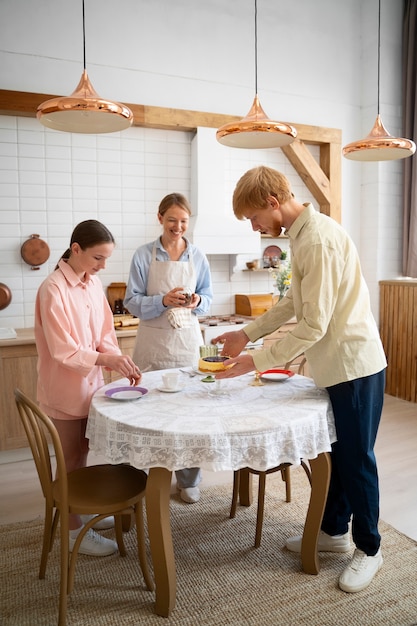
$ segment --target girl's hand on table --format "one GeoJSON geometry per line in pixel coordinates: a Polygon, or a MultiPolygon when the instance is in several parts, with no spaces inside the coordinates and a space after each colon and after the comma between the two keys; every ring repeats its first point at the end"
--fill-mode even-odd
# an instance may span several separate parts
{"type": "Polygon", "coordinates": [[[99,354],[99,355],[96,361],[96,365],[104,366],[107,369],[115,371],[124,377],[128,378],[130,385],[134,386],[138,385],[142,377],[142,373],[138,367],[128,355],[106,354],[99,354]]]}

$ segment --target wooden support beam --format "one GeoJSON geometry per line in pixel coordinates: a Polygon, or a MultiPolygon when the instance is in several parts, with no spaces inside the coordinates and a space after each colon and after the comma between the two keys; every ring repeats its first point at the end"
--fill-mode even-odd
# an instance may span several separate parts
{"type": "MultiPolygon", "coordinates": [[[[296,170],[319,205],[321,211],[339,222],[341,221],[341,130],[316,126],[311,126],[290,122],[297,130],[297,139],[291,144],[281,149],[296,170]],[[320,149],[320,164],[316,161],[305,144],[319,145],[320,149]]],[[[198,127],[218,128],[224,124],[239,120],[239,117],[221,114],[126,103],[133,113],[134,117],[133,125],[141,127],[195,132],[198,127]]],[[[6,90],[0,90],[0,114],[35,117],[38,106],[43,102],[56,96],[49,94],[44,94],[6,90]]]]}

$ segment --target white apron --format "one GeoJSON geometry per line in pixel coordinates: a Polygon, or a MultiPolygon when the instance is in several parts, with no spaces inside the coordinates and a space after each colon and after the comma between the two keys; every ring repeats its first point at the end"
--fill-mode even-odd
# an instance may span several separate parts
{"type": "MultiPolygon", "coordinates": [[[[147,320],[140,320],[136,338],[133,359],[142,371],[146,368],[154,370],[169,368],[191,366],[198,363],[199,353],[199,346],[203,344],[202,336],[197,317],[190,309],[179,307],[173,309],[168,307],[159,317],[147,320]]],[[[165,294],[175,287],[181,287],[194,293],[196,286],[196,278],[193,260],[191,254],[188,262],[176,261],[156,261],[156,244],[154,244],[148,278],[147,295],[165,294]]]]}

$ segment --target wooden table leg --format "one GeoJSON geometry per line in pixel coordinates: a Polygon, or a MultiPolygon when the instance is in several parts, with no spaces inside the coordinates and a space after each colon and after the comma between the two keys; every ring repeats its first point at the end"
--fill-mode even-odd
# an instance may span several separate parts
{"type": "Polygon", "coordinates": [[[172,472],[163,468],[151,468],[149,472],[146,490],[146,509],[151,552],[154,571],[156,593],[155,604],[155,613],[161,616],[168,617],[174,608],[176,600],[176,573],[170,521],[170,496],[172,472]]]}
{"type": "Polygon", "coordinates": [[[305,523],[302,542],[301,553],[302,567],[305,572],[311,574],[318,574],[320,568],[319,564],[317,548],[318,540],[318,536],[323,518],[330,480],[331,462],[330,454],[326,452],[320,454],[314,459],[309,459],[309,463],[311,468],[311,480],[312,482],[310,500],[305,523]]]}
{"type": "Polygon", "coordinates": [[[239,504],[242,506],[251,506],[253,499],[252,487],[253,481],[253,476],[246,467],[240,470],[239,498],[239,504]]]}

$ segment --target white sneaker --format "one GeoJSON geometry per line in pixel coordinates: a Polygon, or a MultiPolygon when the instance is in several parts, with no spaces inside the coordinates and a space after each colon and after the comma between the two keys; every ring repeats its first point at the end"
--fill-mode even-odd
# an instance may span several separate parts
{"type": "Polygon", "coordinates": [[[181,488],[177,487],[180,493],[180,497],[184,502],[189,503],[195,503],[199,501],[201,495],[200,493],[200,489],[197,487],[181,488]]]}
{"type": "Polygon", "coordinates": [[[344,570],[339,579],[339,586],[343,591],[351,593],[359,592],[369,586],[374,577],[381,568],[383,563],[383,558],[380,548],[375,556],[370,556],[356,548],[352,560],[348,567],[344,570]]]}
{"type": "MultiPolygon", "coordinates": [[[[94,524],[93,528],[97,530],[107,530],[113,528],[114,528],[114,516],[110,516],[105,518],[104,518],[96,523],[97,524],[94,524]]],[[[96,517],[93,515],[80,515],[81,519],[83,523],[84,524],[85,524],[90,521],[93,517],[96,517]]]]}
{"type": "MultiPolygon", "coordinates": [[[[95,556],[107,556],[116,552],[118,548],[117,544],[115,541],[108,539],[97,533],[93,530],[89,528],[82,541],[79,550],[79,554],[95,556]]],[[[70,536],[69,541],[69,551],[72,552],[76,539],[70,536]]]]}
{"type": "MultiPolygon", "coordinates": [[[[349,551],[351,547],[350,542],[349,534],[331,536],[320,530],[318,540],[318,551],[342,553],[349,551]]],[[[287,549],[293,552],[301,553],[302,536],[297,536],[287,539],[286,544],[287,549]]]]}

